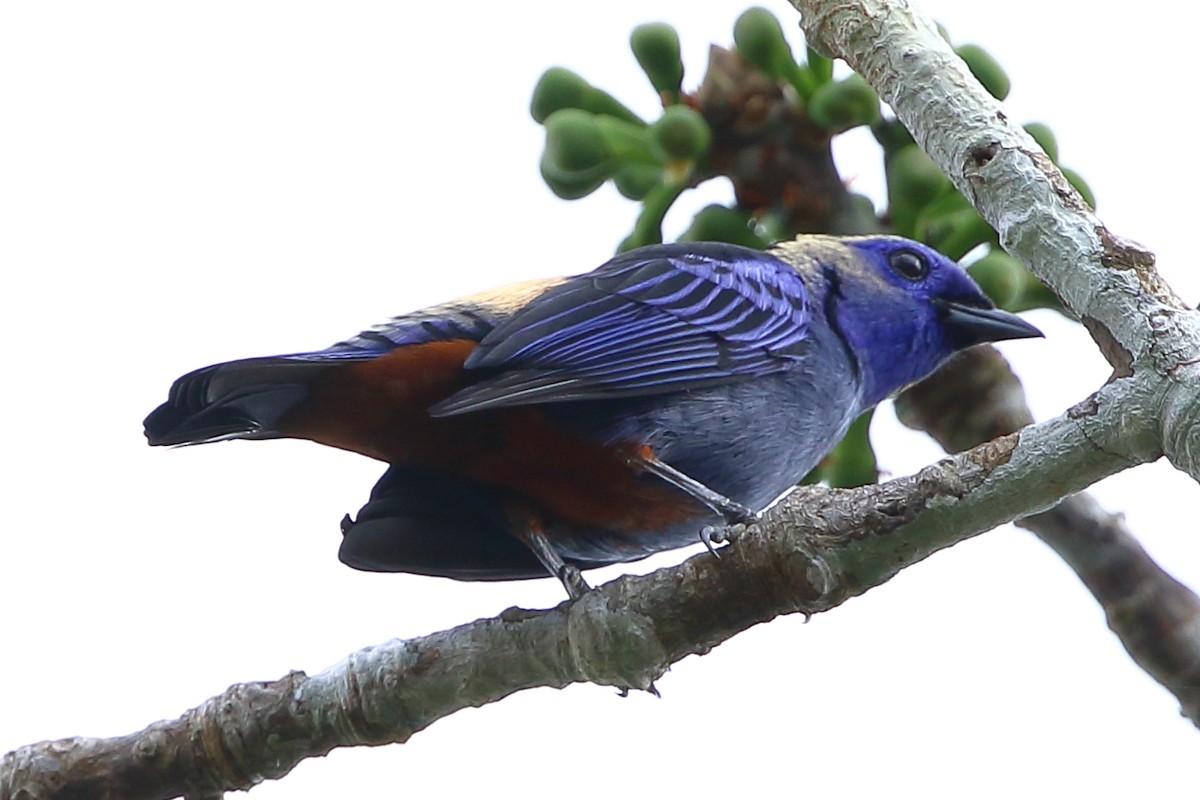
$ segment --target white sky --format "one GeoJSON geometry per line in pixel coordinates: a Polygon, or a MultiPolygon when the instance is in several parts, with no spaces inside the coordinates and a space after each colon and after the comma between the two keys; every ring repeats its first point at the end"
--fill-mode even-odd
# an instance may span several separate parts
{"type": "MultiPolygon", "coordinates": [[[[608,188],[580,203],[556,201],[536,174],[542,134],[526,113],[530,89],[544,67],[565,64],[649,116],[656,102],[626,46],[629,29],[643,21],[666,19],[681,29],[690,88],[700,79],[709,42],[727,43],[742,4],[615,0],[588,14],[578,4],[213,2],[112,2],[5,3],[0,9],[0,257],[6,274],[0,308],[8,369],[0,406],[6,423],[0,575],[3,639],[0,678],[0,752],[47,737],[120,735],[177,714],[236,682],[322,669],[356,648],[492,615],[509,606],[546,607],[562,599],[556,581],[483,584],[350,571],[335,560],[340,515],[362,505],[381,465],[302,442],[240,443],[172,451],[145,447],[139,424],[178,374],[215,361],[320,347],[397,313],[513,279],[587,270],[606,259],[637,211],[608,188]]],[[[1004,528],[941,554],[806,626],[795,616],[758,627],[701,658],[687,658],[661,681],[662,700],[589,686],[533,691],[440,722],[405,745],[335,752],[251,793],[251,798],[458,795],[518,792],[525,798],[673,795],[1008,797],[1172,797],[1195,792],[1197,734],[1168,695],[1129,661],[1088,594],[1051,552],[1027,533],[1004,528]]],[[[1058,133],[1063,161],[1089,178],[1108,226],[1155,249],[1163,275],[1188,302],[1200,299],[1189,210],[1193,185],[1192,25],[1175,24],[1178,4],[1149,0],[1115,14],[1116,4],[1012,0],[1001,7],[935,0],[923,4],[959,41],[985,44],[1013,77],[1010,118],[1047,120],[1058,133]]],[[[1122,510],[1148,549],[1181,580],[1200,588],[1197,486],[1162,463],[1113,478],[1095,489],[1108,508],[1122,510]]],[[[1081,330],[1035,314],[1050,338],[1007,346],[1041,419],[1059,413],[1103,382],[1108,370],[1081,330]]],[[[886,411],[879,426],[882,465],[901,475],[939,455],[926,440],[900,432],[886,411]]],[[[847,147],[842,168],[865,189],[879,186],[872,154],[847,147]]],[[[675,554],[633,567],[642,571],[683,557],[675,554]]],[[[794,29],[789,5],[769,5],[794,29]]]]}

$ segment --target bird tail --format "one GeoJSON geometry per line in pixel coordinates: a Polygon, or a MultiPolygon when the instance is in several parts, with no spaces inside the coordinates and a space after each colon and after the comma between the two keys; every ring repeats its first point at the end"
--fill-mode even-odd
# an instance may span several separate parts
{"type": "Polygon", "coordinates": [[[228,362],[199,369],[181,377],[171,387],[167,401],[154,410],[144,421],[145,434],[150,445],[191,445],[237,438],[274,438],[279,436],[276,425],[284,414],[307,396],[308,386],[316,375],[330,368],[331,364],[297,358],[269,357],[228,362]]]}

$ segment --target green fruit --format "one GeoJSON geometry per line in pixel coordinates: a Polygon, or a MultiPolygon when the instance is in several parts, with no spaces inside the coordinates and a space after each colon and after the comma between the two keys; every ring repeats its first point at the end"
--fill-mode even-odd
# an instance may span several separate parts
{"type": "Polygon", "coordinates": [[[899,235],[916,236],[916,221],[922,209],[936,198],[952,191],[951,183],[929,156],[913,143],[897,150],[888,162],[886,172],[888,186],[889,210],[893,227],[899,235]]]}
{"type": "Polygon", "coordinates": [[[607,161],[608,153],[604,138],[592,114],[578,109],[560,109],[547,117],[544,124],[546,135],[545,152],[551,163],[564,172],[584,172],[597,167],[607,161]]]}
{"type": "Polygon", "coordinates": [[[813,76],[818,84],[826,83],[832,79],[833,64],[832,60],[818,53],[809,46],[806,50],[806,66],[808,70],[813,76]]]}
{"type": "Polygon", "coordinates": [[[750,214],[713,203],[697,213],[688,229],[679,237],[679,241],[720,241],[760,249],[765,248],[768,243],[753,231],[750,214]]]}
{"type": "Polygon", "coordinates": [[[938,220],[948,217],[958,212],[973,209],[969,202],[950,184],[934,198],[920,209],[921,221],[927,227],[931,224],[936,224],[938,220]]]}
{"type": "Polygon", "coordinates": [[[1005,100],[1010,90],[1010,80],[1002,67],[989,53],[978,45],[968,44],[956,47],[955,51],[966,63],[971,72],[990,94],[998,100],[1005,100]]]}
{"type": "Polygon", "coordinates": [[[818,87],[811,96],[807,109],[809,117],[820,126],[832,131],[839,132],[861,125],[874,123],[880,116],[878,95],[857,73],[842,81],[825,83],[818,87]]]}
{"type": "Polygon", "coordinates": [[[1024,286],[1027,273],[1022,264],[1002,250],[993,247],[987,254],[968,268],[969,274],[998,307],[1010,309],[1024,286]]]}
{"type": "Polygon", "coordinates": [[[778,78],[784,78],[795,62],[778,20],[770,11],[761,7],[752,7],[741,14],[735,22],[734,31],[735,48],[745,61],[766,74],[778,78]]]}
{"type": "Polygon", "coordinates": [[[1030,273],[1026,272],[1024,276],[1024,284],[1021,291],[1008,310],[1016,312],[1041,308],[1053,310],[1074,319],[1065,309],[1057,295],[1030,273]]]}
{"type": "Polygon", "coordinates": [[[845,202],[837,203],[833,209],[828,228],[829,233],[837,235],[856,235],[883,232],[874,201],[870,198],[861,194],[850,192],[845,199],[845,202]]]}
{"type": "Polygon", "coordinates": [[[905,127],[898,120],[882,118],[871,125],[871,133],[883,149],[888,160],[895,153],[906,147],[915,143],[913,137],[905,127]]]}
{"type": "Polygon", "coordinates": [[[632,123],[605,115],[596,115],[593,120],[604,142],[609,158],[617,162],[632,162],[658,166],[658,162],[653,155],[650,131],[646,126],[632,123]]]}
{"type": "Polygon", "coordinates": [[[768,245],[773,242],[778,242],[795,237],[795,232],[786,222],[779,210],[763,214],[756,219],[753,230],[756,236],[768,245]]]}
{"type": "Polygon", "coordinates": [[[872,413],[867,412],[854,421],[843,439],[821,465],[824,480],[828,481],[829,485],[836,488],[851,488],[875,483],[878,479],[878,470],[876,458],[869,437],[869,429],[872,413]]]}
{"type": "Polygon", "coordinates": [[[1081,196],[1088,206],[1094,210],[1096,207],[1095,197],[1090,187],[1081,175],[1077,172],[1068,168],[1060,167],[1063,174],[1071,185],[1081,196]]]}
{"type": "Polygon", "coordinates": [[[631,233],[620,245],[618,252],[650,244],[663,242],[662,229],[663,219],[673,204],[687,187],[683,184],[672,180],[665,180],[654,187],[645,197],[631,233]]]}
{"type": "Polygon", "coordinates": [[[613,184],[623,196],[631,200],[638,201],[644,199],[647,194],[662,182],[663,173],[662,166],[633,163],[620,167],[613,176],[613,184]]]}
{"type": "Polygon", "coordinates": [[[666,163],[674,161],[695,161],[706,155],[711,142],[711,131],[707,123],[699,113],[690,107],[681,105],[674,105],[665,108],[662,117],[650,127],[651,144],[656,156],[666,163]]]}
{"type": "Polygon", "coordinates": [[[541,124],[552,114],[563,109],[580,109],[595,114],[602,114],[639,124],[645,124],[639,117],[607,93],[592,86],[576,73],[561,67],[554,67],[545,71],[535,86],[530,105],[531,116],[541,124]]]}
{"type": "Polygon", "coordinates": [[[924,241],[953,260],[958,260],[980,244],[994,240],[996,235],[993,229],[978,213],[974,208],[967,206],[932,221],[929,226],[928,234],[924,241]]]}
{"type": "Polygon", "coordinates": [[[590,86],[584,97],[582,108],[594,114],[607,116],[640,125],[646,124],[643,120],[605,91],[590,86]]]}
{"type": "Polygon", "coordinates": [[[1037,143],[1052,161],[1057,163],[1059,155],[1056,138],[1051,129],[1043,123],[1037,122],[1033,122],[1023,125],[1024,129],[1037,143]]]}
{"type": "Polygon", "coordinates": [[[544,152],[540,162],[540,171],[544,181],[554,194],[562,199],[571,200],[582,198],[596,190],[608,177],[607,171],[603,166],[584,172],[565,172],[552,162],[548,152],[544,152]]]}
{"type": "Polygon", "coordinates": [[[647,75],[656,91],[670,95],[674,98],[678,97],[684,73],[684,68],[680,55],[680,43],[678,35],[673,27],[665,23],[648,23],[635,27],[631,34],[630,46],[640,66],[647,75]]]}
{"type": "Polygon", "coordinates": [[[590,88],[584,79],[570,70],[560,67],[552,67],[544,72],[535,86],[530,105],[531,116],[540,124],[555,111],[567,108],[581,108],[585,94],[590,88]]]}

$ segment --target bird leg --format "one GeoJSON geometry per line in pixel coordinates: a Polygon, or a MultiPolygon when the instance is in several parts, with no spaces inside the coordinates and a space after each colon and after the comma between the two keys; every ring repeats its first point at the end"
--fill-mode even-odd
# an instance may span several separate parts
{"type": "Polygon", "coordinates": [[[579,599],[591,590],[578,568],[566,563],[545,534],[543,525],[539,516],[527,510],[509,507],[513,534],[528,547],[550,574],[560,580],[572,601],[579,599]]]}
{"type": "Polygon", "coordinates": [[[717,492],[700,482],[658,459],[649,447],[642,447],[634,454],[626,457],[629,463],[638,466],[686,492],[720,515],[728,526],[753,524],[757,519],[757,515],[749,508],[717,492]]]}
{"type": "Polygon", "coordinates": [[[712,555],[719,558],[721,554],[713,547],[714,542],[731,542],[750,525],[757,521],[757,515],[749,508],[717,492],[700,482],[660,460],[649,447],[640,447],[635,455],[627,456],[628,463],[638,466],[686,492],[720,515],[726,524],[722,527],[707,525],[701,527],[699,535],[701,540],[712,555]]]}
{"type": "Polygon", "coordinates": [[[558,578],[566,590],[571,600],[578,600],[591,590],[578,568],[565,562],[542,532],[528,532],[525,541],[538,559],[548,570],[551,574],[558,578]]]}

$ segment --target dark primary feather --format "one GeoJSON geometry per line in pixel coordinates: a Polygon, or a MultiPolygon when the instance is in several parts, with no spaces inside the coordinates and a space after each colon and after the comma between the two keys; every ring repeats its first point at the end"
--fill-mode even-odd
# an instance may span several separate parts
{"type": "Polygon", "coordinates": [[[144,422],[146,436],[151,445],[174,445],[202,443],[231,438],[272,438],[274,423],[281,413],[305,396],[307,384],[322,366],[282,358],[260,358],[215,365],[192,372],[176,380],[169,393],[168,400],[149,414],[144,422]]]}
{"type": "Polygon", "coordinates": [[[765,253],[729,244],[660,245],[617,257],[599,270],[569,280],[542,294],[488,334],[465,362],[466,368],[479,371],[481,380],[430,409],[436,417],[488,408],[573,400],[650,395],[698,388],[785,370],[804,354],[810,316],[808,291],[794,268],[765,253]]]}
{"type": "Polygon", "coordinates": [[[195,444],[233,438],[272,438],[278,435],[276,425],[287,412],[307,397],[309,384],[326,370],[353,362],[370,361],[403,346],[460,339],[478,340],[494,327],[496,319],[484,310],[448,304],[400,316],[321,351],[240,360],[213,365],[189,373],[176,380],[169,392],[167,401],[151,412],[144,422],[147,439],[151,445],[195,444]]]}

